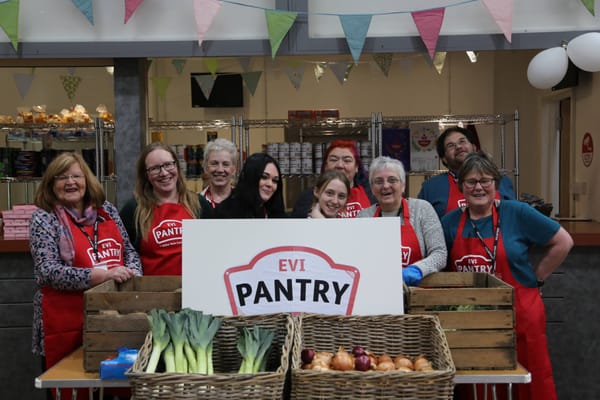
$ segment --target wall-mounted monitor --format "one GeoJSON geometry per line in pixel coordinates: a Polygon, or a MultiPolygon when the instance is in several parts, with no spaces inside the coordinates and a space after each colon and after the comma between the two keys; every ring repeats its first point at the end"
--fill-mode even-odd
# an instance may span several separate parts
{"type": "Polygon", "coordinates": [[[217,73],[212,91],[208,99],[204,95],[204,94],[195,76],[209,76],[211,73],[191,73],[190,79],[191,83],[191,93],[192,107],[243,107],[244,103],[243,92],[243,79],[240,73],[217,73]]]}

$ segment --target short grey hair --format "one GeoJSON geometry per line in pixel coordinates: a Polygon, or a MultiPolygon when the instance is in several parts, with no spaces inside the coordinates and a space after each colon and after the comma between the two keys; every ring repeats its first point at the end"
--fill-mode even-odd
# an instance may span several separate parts
{"type": "Polygon", "coordinates": [[[378,172],[383,169],[390,169],[396,171],[401,183],[405,183],[406,175],[404,167],[401,161],[387,156],[380,156],[374,159],[373,159],[369,167],[369,181],[372,185],[374,175],[378,172]]]}
{"type": "Polygon", "coordinates": [[[233,165],[237,167],[237,149],[235,144],[229,140],[222,138],[218,138],[208,142],[204,149],[204,160],[207,160],[211,152],[226,151],[231,154],[233,165]]]}

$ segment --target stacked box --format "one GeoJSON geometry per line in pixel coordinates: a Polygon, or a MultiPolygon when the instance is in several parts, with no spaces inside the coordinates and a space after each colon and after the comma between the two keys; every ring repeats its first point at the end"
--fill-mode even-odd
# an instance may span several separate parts
{"type": "Polygon", "coordinates": [[[84,292],[85,316],[83,339],[83,356],[84,369],[89,372],[99,371],[101,361],[108,357],[117,355],[117,350],[122,347],[135,348],[139,349],[143,344],[150,325],[146,315],[154,308],[170,311],[179,311],[181,307],[181,276],[145,276],[134,278],[121,284],[110,280],[84,292]]]}
{"type": "Polygon", "coordinates": [[[29,240],[29,225],[32,214],[38,208],[34,205],[16,205],[10,210],[2,211],[3,229],[3,237],[7,240],[29,240]]]}
{"type": "Polygon", "coordinates": [[[394,315],[348,316],[305,314],[297,317],[292,358],[292,375],[291,398],[296,400],[333,398],[338,399],[384,399],[451,400],[453,396],[455,369],[444,333],[437,317],[428,315],[394,315]],[[422,371],[406,372],[398,370],[386,371],[322,371],[302,368],[302,349],[335,353],[341,345],[349,352],[355,346],[360,346],[378,356],[386,354],[392,357],[399,355],[407,355],[412,357],[423,355],[432,363],[433,371],[422,371]]]}
{"type": "Polygon", "coordinates": [[[132,368],[127,374],[131,384],[133,397],[137,399],[153,399],[157,400],[184,399],[220,400],[225,399],[262,399],[281,400],[284,396],[284,388],[289,362],[289,358],[294,336],[294,324],[291,315],[283,313],[250,316],[233,316],[221,317],[222,323],[213,341],[213,356],[214,374],[210,375],[191,373],[168,373],[164,372],[150,373],[145,372],[152,350],[152,335],[150,331],[132,368]],[[274,332],[274,337],[268,355],[265,372],[246,374],[238,373],[243,358],[238,350],[237,345],[241,328],[259,326],[274,332]]]}
{"type": "Polygon", "coordinates": [[[409,287],[406,303],[407,312],[411,314],[429,314],[438,316],[445,332],[455,365],[457,370],[496,369],[516,369],[516,336],[514,328],[515,322],[513,306],[514,291],[513,287],[494,276],[486,273],[452,272],[441,272],[425,277],[418,287],[409,287]]]}

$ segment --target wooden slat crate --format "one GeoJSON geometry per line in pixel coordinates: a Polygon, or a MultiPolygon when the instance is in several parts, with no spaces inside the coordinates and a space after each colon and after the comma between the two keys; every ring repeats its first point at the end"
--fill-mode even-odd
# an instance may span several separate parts
{"type": "Polygon", "coordinates": [[[145,276],[134,278],[122,284],[118,284],[111,280],[86,291],[84,295],[85,315],[83,341],[84,369],[89,372],[95,372],[99,370],[100,362],[110,356],[116,354],[119,347],[140,348],[144,343],[146,335],[150,328],[146,315],[154,308],[161,308],[167,311],[177,311],[181,309],[181,276],[145,276]]]}
{"type": "Polygon", "coordinates": [[[407,314],[428,314],[437,315],[445,332],[455,365],[457,370],[484,369],[514,369],[516,365],[516,357],[513,300],[513,287],[494,276],[486,273],[440,272],[425,277],[418,287],[409,287],[406,300],[407,314]]]}

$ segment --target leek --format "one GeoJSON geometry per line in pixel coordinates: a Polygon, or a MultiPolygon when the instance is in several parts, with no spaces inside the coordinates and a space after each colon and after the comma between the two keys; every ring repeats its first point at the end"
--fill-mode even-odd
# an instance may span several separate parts
{"type": "Polygon", "coordinates": [[[184,331],[185,321],[188,316],[184,313],[178,313],[170,312],[162,315],[166,323],[174,350],[174,354],[175,372],[180,373],[188,373],[187,360],[184,354],[184,344],[187,339],[184,331]]]}
{"type": "Polygon", "coordinates": [[[264,372],[266,369],[267,356],[274,338],[274,332],[255,325],[252,329],[244,328],[240,329],[240,335],[238,339],[237,348],[243,358],[238,372],[241,374],[264,372]]]}
{"type": "Polygon", "coordinates": [[[163,310],[152,309],[148,319],[152,333],[153,341],[153,345],[152,350],[146,370],[147,373],[155,373],[161,354],[170,342],[170,336],[166,326],[166,323],[160,314],[167,313],[163,310]]]}
{"type": "Polygon", "coordinates": [[[209,375],[213,374],[213,364],[212,360],[213,340],[221,325],[221,320],[209,314],[204,314],[200,311],[185,309],[188,317],[186,323],[186,333],[189,347],[186,353],[194,351],[194,354],[189,354],[188,359],[196,362],[190,366],[190,372],[205,374],[209,375]]]}

